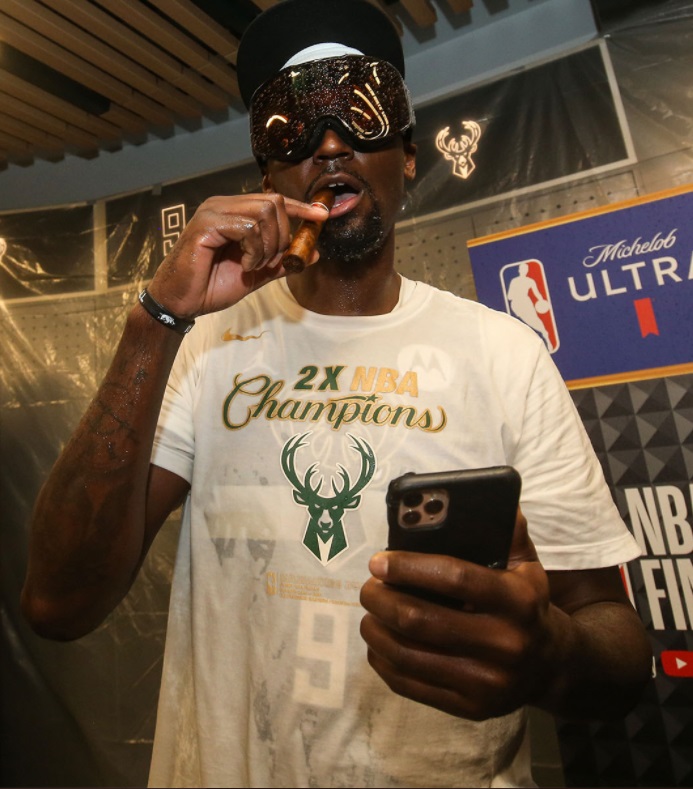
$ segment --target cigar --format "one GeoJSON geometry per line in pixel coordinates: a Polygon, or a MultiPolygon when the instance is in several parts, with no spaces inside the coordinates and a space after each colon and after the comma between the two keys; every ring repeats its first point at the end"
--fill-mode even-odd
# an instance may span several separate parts
{"type": "MultiPolygon", "coordinates": [[[[282,259],[283,267],[287,273],[299,273],[310,264],[317,240],[323,225],[330,214],[326,213],[324,219],[317,221],[304,219],[297,230],[290,245],[282,259]]],[[[333,207],[335,196],[334,191],[328,187],[318,191],[314,196],[312,205],[320,204],[329,210],[333,207]]]]}

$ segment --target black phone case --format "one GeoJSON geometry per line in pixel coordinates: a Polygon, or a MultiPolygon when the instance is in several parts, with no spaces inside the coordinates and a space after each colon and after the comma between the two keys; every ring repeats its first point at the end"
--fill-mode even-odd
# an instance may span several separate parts
{"type": "Polygon", "coordinates": [[[517,471],[509,465],[489,468],[418,474],[408,473],[390,482],[386,498],[389,530],[388,549],[449,555],[494,568],[506,568],[513,533],[521,486],[521,478],[517,471]]]}

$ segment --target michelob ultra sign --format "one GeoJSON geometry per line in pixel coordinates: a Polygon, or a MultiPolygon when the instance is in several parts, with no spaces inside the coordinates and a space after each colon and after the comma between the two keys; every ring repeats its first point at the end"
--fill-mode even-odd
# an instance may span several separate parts
{"type": "Polygon", "coordinates": [[[470,241],[468,245],[479,300],[486,305],[507,312],[525,323],[541,336],[565,380],[572,386],[693,371],[693,187],[689,186],[470,241]]]}

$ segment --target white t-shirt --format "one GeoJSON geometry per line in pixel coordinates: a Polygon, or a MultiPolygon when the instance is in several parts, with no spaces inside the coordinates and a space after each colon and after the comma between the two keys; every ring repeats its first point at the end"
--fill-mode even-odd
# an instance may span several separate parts
{"type": "Polygon", "coordinates": [[[369,666],[358,626],[363,613],[358,601],[370,556],[387,545],[385,493],[389,480],[408,471],[437,471],[508,464],[515,466],[523,477],[522,507],[540,557],[546,569],[578,569],[616,565],[640,554],[617,512],[575,408],[540,339],[517,320],[420,283],[403,280],[399,303],[390,314],[355,318],[314,314],[299,307],[282,279],[263,288],[229,310],[202,318],[183,344],[168,384],[152,461],[190,481],[172,590],[164,669],[150,782],[151,786],[514,786],[531,784],[523,711],[481,723],[458,719],[393,694],[369,666]]]}

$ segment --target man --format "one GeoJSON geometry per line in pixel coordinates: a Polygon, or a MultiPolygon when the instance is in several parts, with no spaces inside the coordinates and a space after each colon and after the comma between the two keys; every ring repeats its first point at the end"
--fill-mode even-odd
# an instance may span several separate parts
{"type": "Polygon", "coordinates": [[[538,337],[513,319],[399,276],[394,269],[394,227],[407,182],[414,178],[413,116],[402,77],[404,66],[398,37],[386,17],[364,0],[287,0],[259,17],[244,36],[238,55],[239,84],[251,111],[251,140],[262,170],[264,194],[212,198],[201,206],[133,309],[104,383],[41,493],[35,512],[23,610],[38,631],[53,638],[77,638],[98,625],[126,593],[159,527],[173,508],[186,501],[172,591],[166,653],[151,777],[154,786],[376,786],[523,785],[530,783],[524,705],[582,718],[621,715],[633,705],[650,669],[648,640],[624,593],[616,565],[637,556],[637,548],[618,516],[572,404],[538,337]],[[523,495],[508,570],[491,570],[455,558],[380,551],[387,543],[384,496],[389,480],[405,472],[491,466],[513,464],[523,476],[523,495]],[[311,267],[285,278],[281,260],[299,219],[325,220],[325,208],[310,206],[315,193],[325,186],[336,194],[311,267]],[[426,601],[406,591],[414,586],[443,595],[448,605],[426,601]]]}

